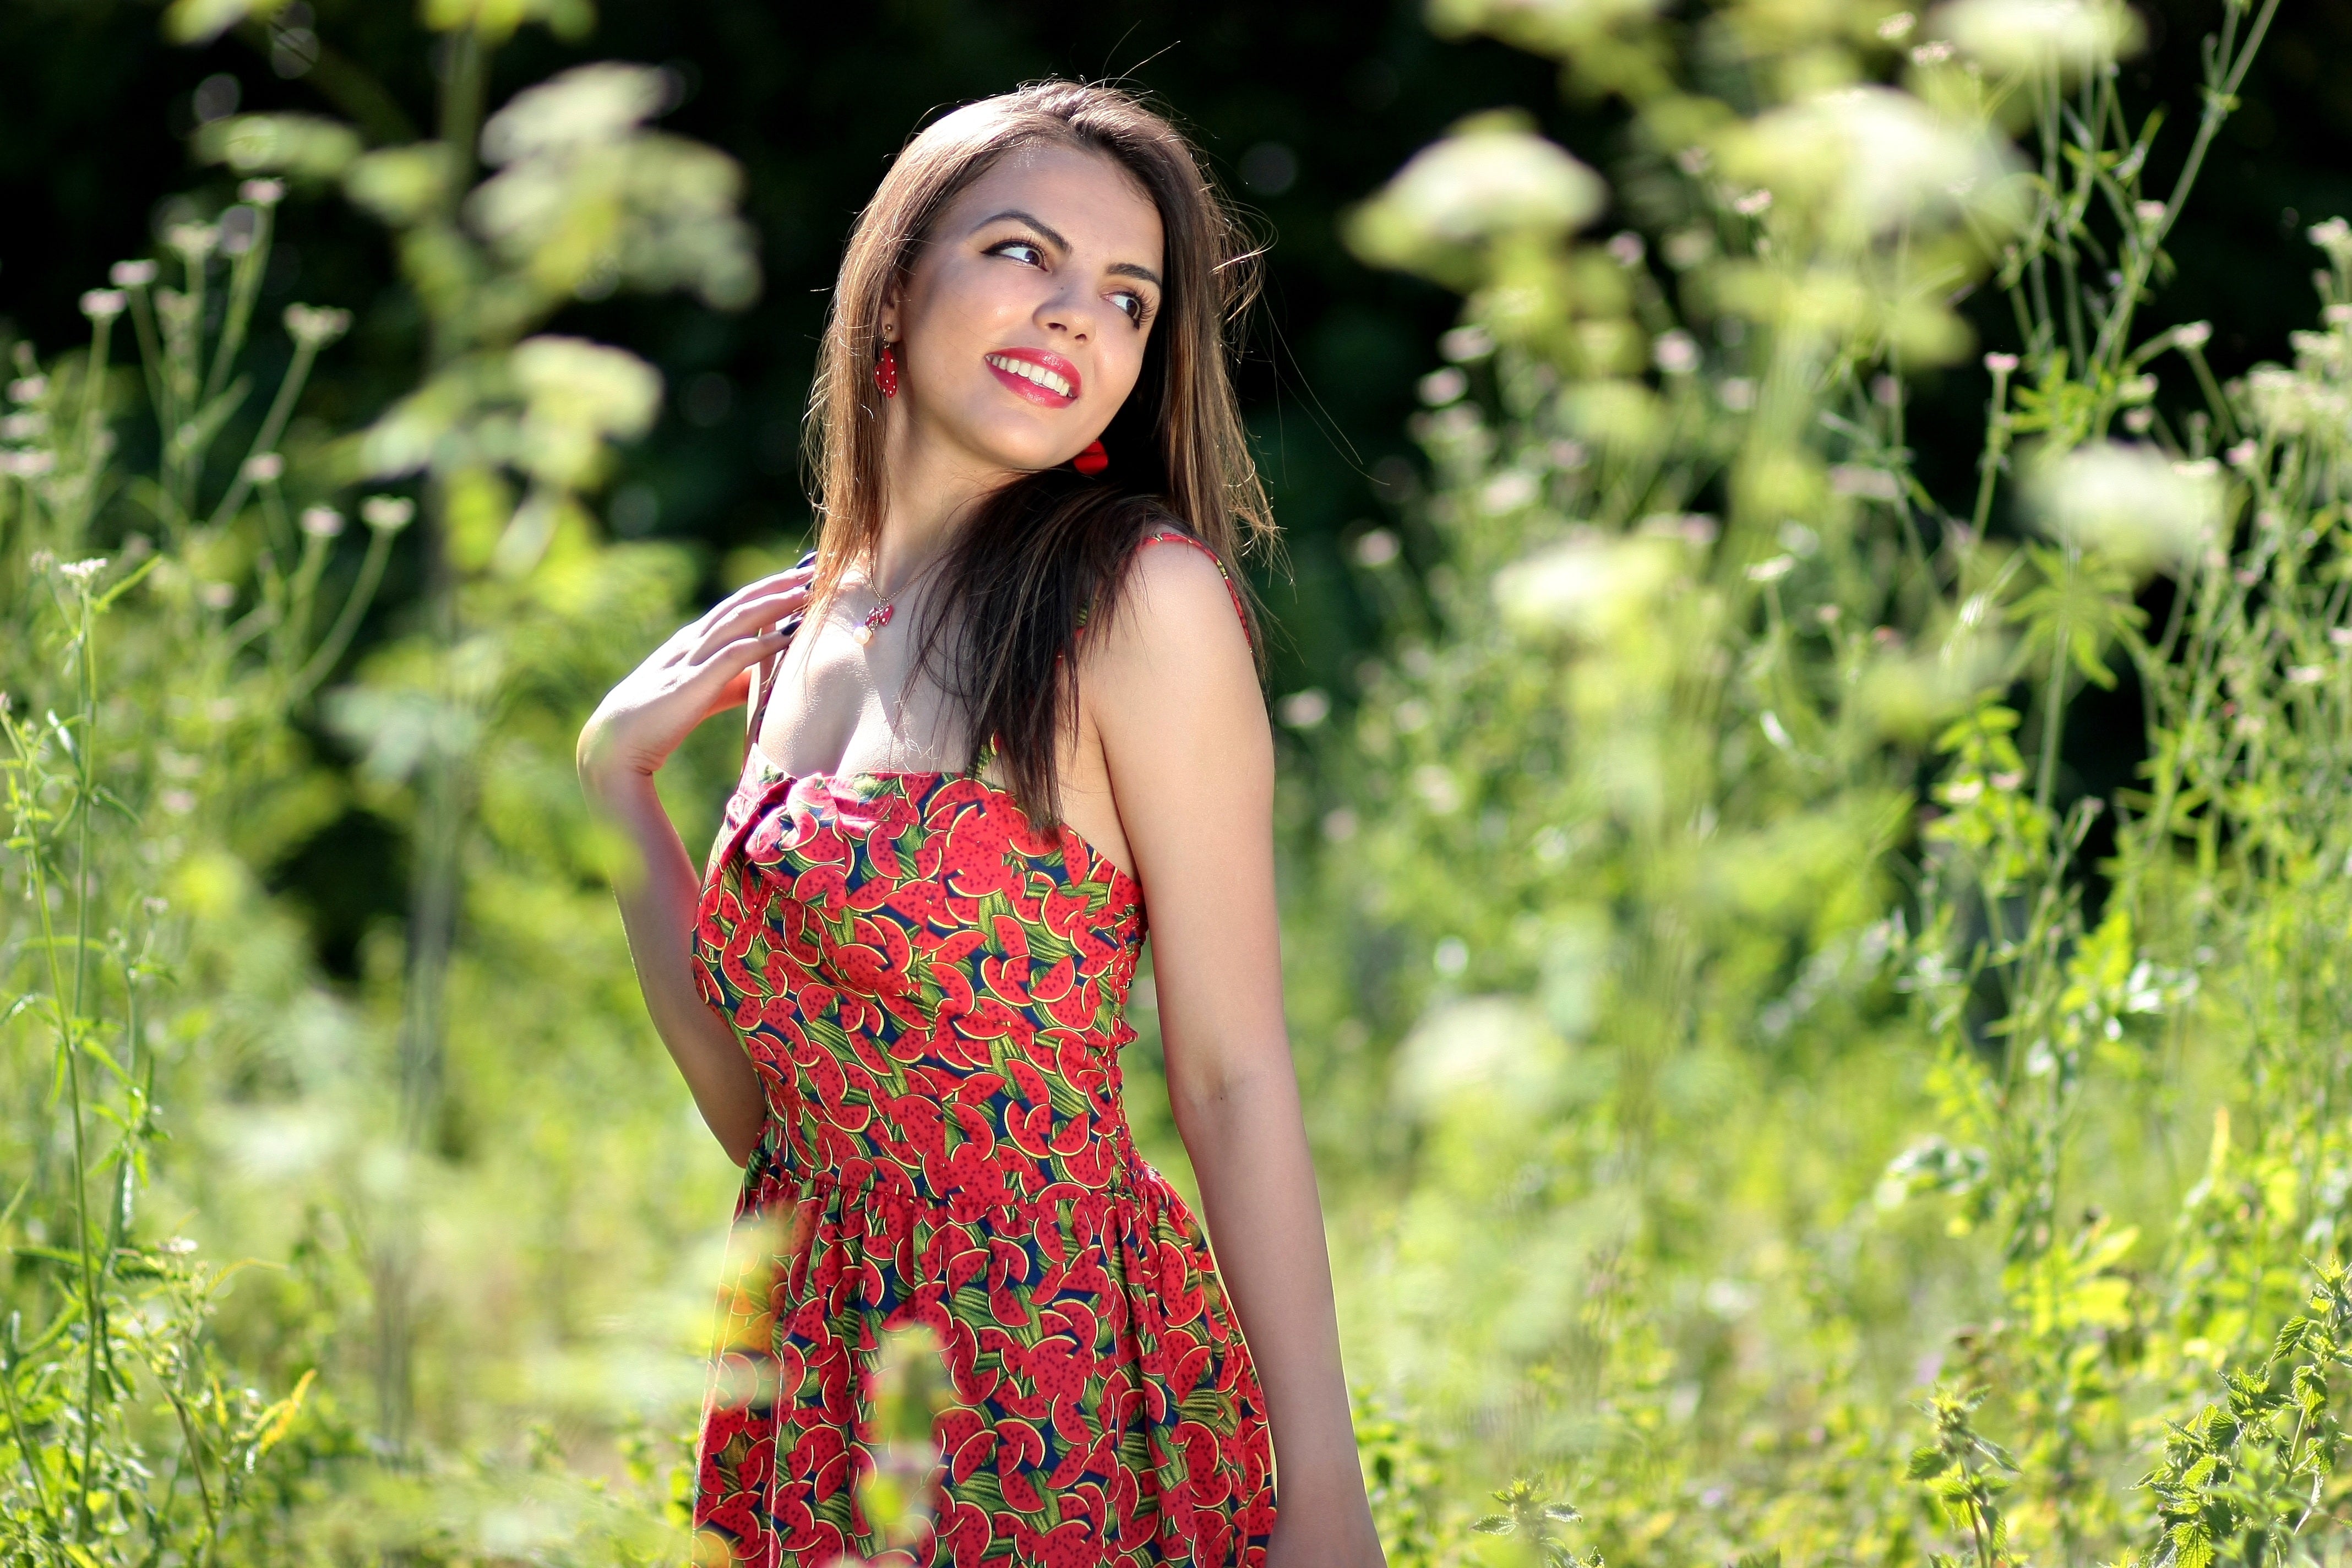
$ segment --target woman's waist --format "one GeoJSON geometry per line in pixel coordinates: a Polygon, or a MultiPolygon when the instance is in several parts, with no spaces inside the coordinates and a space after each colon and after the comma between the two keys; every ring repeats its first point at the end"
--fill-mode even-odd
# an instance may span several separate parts
{"type": "Polygon", "coordinates": [[[1030,1234],[1043,1218],[1067,1231],[1083,1216],[1117,1209],[1183,1207],[1172,1185],[1137,1152],[1123,1123],[1096,1138],[1080,1158],[1041,1160],[1001,1146],[982,1157],[912,1163],[786,1131],[773,1117],[745,1171],[739,1212],[807,1207],[856,1223],[895,1229],[910,1220],[972,1226],[1013,1235],[1030,1234]]]}

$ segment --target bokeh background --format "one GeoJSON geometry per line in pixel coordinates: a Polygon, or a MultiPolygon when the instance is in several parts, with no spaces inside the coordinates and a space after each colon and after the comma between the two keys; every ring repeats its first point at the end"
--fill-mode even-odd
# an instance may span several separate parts
{"type": "MultiPolygon", "coordinates": [[[[626,343],[660,367],[671,393],[656,429],[624,457],[608,518],[615,535],[694,544],[712,595],[805,535],[799,426],[816,340],[846,226],[908,134],[945,108],[1045,75],[1120,80],[1146,91],[1197,135],[1218,177],[1267,242],[1264,300],[1249,321],[1240,385],[1288,549],[1259,579],[1275,622],[1273,689],[1350,694],[1376,621],[1340,560],[1349,534],[1400,521],[1422,460],[1405,423],[1460,299],[1429,282],[1362,265],[1340,243],[1339,218],[1454,121],[1498,104],[1523,107],[1587,160],[1604,165],[1628,150],[1622,108],[1563,100],[1555,63],[1482,37],[1437,37],[1412,0],[1356,4],[771,5],[738,0],[680,7],[621,1],[600,7],[594,35],[572,46],[529,30],[499,56],[496,81],[508,89],[585,58],[635,59],[677,71],[681,102],[666,122],[740,159],[767,282],[754,307],[723,314],[676,298],[624,296],[571,312],[577,331],[626,343]]],[[[47,342],[73,333],[86,281],[189,213],[218,207],[234,182],[192,160],[188,138],[205,119],[289,108],[341,113],[390,141],[429,122],[432,82],[422,31],[403,6],[328,3],[312,7],[320,64],[254,27],[192,50],[163,38],[152,6],[124,0],[15,0],[0,16],[0,87],[10,108],[0,187],[15,236],[0,253],[7,312],[17,331],[47,342]],[[379,99],[334,67],[340,54],[391,90],[379,99]]],[[[2171,249],[2179,270],[2158,308],[2165,319],[2221,322],[2211,360],[2223,376],[2283,354],[2307,293],[2306,218],[2352,207],[2352,4],[2311,0],[2281,16],[2201,189],[2197,221],[2171,249]]],[[[319,378],[316,416],[339,426],[364,420],[413,379],[421,331],[375,233],[343,209],[295,207],[287,213],[268,299],[331,298],[359,310],[353,340],[319,378]]],[[[331,828],[279,873],[319,910],[340,968],[369,920],[401,907],[395,847],[358,813],[331,828]]],[[[2200,40],[2219,8],[2169,0],[2144,7],[2150,47],[2124,68],[2135,97],[2148,107],[2193,103],[2200,40]]],[[[1976,390],[1929,379],[1919,461],[1937,481],[1964,484],[1976,450],[1976,390]]],[[[2073,762],[2103,784],[2127,776],[2136,738],[2093,724],[2073,762]]],[[[398,563],[384,615],[404,603],[398,563]]],[[[2116,700],[2126,732],[2136,711],[2127,690],[2116,700]]]]}
{"type": "MultiPolygon", "coordinates": [[[[1805,178],[1739,206],[1744,184],[1661,148],[1738,158],[1742,132],[1842,72],[1961,102],[1947,54],[1896,5],[543,3],[492,58],[490,106],[573,65],[613,58],[658,68],[666,129],[723,151],[742,174],[763,284],[743,309],[632,289],[551,305],[543,328],[626,348],[658,370],[664,394],[644,432],[578,489],[593,513],[539,577],[435,576],[430,531],[362,513],[352,433],[414,391],[434,323],[382,225],[313,184],[278,206],[247,365],[264,388],[291,353],[278,313],[297,301],[352,311],[299,400],[273,479],[219,519],[162,525],[143,477],[163,450],[114,337],[112,380],[87,403],[88,290],[239,203],[242,178],[198,154],[239,116],[292,111],[347,120],[378,146],[427,136],[452,68],[451,17],[499,9],[305,0],[189,45],[132,0],[9,0],[0,8],[0,344],[16,355],[1,447],[0,571],[20,795],[9,877],[88,868],[87,903],[173,956],[99,996],[106,1017],[152,984],[170,1027],[93,1093],[146,1152],[114,1332],[151,1370],[125,1378],[105,1425],[108,1487],[214,1505],[187,1469],[126,1481],[139,1454],[253,1459],[233,1530],[148,1519],[110,1534],[49,1502],[92,1479],[99,1358],[76,1361],[60,1084],[92,1047],[35,1006],[3,1019],[16,1253],[1,1379],[33,1414],[0,1516],[40,1561],[643,1562],[679,1552],[686,1449],[732,1171],[699,1131],[636,1002],[611,910],[610,845],[569,777],[570,737],[603,687],[681,616],[803,548],[799,421],[839,246],[888,160],[914,128],[955,103],[1063,74],[1150,94],[1189,130],[1263,241],[1265,291],[1242,342],[1241,386],[1286,544],[1254,566],[1270,626],[1296,1047],[1344,1292],[1360,1438],[1391,1561],[1402,1563],[2113,1562],[2128,1546],[2200,1564],[2272,1516],[2200,1514],[2138,1484],[2228,1367],[2329,1387],[2347,1363],[2335,1344],[2271,1336],[2320,1280],[2312,1313],[2352,1340],[2343,1277],[2326,1271],[2352,1222],[2350,684],[2330,675],[2351,629],[2340,405],[2352,379],[2352,0],[2155,0],[2100,125],[2103,187],[2061,230],[2097,255],[2074,302],[2095,315],[2113,302],[2135,196],[2163,195],[2181,168],[2218,29],[2267,27],[2128,338],[2148,353],[2085,374],[1990,277],[2017,215],[1974,209],[1947,288],[1919,313],[1965,324],[1933,354],[1897,354],[1877,327],[1810,339],[1806,291],[1896,296],[1883,237],[1858,252],[1804,228],[1805,178]],[[1357,218],[1402,166],[1468,115],[1501,107],[1610,178],[1601,209],[1454,252],[1406,236],[1384,268],[1357,218]],[[2161,567],[2062,531],[2004,442],[2224,471],[2228,523],[2161,567]],[[388,563],[350,643],[310,675],[273,642],[294,553],[338,595],[388,563]],[[95,777],[26,715],[58,711],[110,735],[139,827],[90,848],[22,803],[100,806],[95,777]],[[87,692],[68,555],[105,555],[152,582],[110,614],[112,686],[87,692]],[[1622,21],[1725,124],[1703,132],[1590,45],[1622,21]],[[462,808],[432,797],[437,717],[484,656],[461,749],[462,808]],[[1819,266],[1775,302],[1729,290],[1736,264],[1819,266]],[[436,864],[455,879],[448,954],[420,963],[436,864]],[[430,1049],[417,1047],[417,973],[448,986],[430,1049]],[[296,541],[291,510],[310,499],[341,508],[335,528],[296,541]]],[[[707,838],[740,739],[715,724],[670,770],[668,798],[690,842],[707,838]]],[[[1182,1181],[1147,987],[1129,1093],[1140,1139],[1182,1181]]],[[[2344,1499],[2331,1455],[2284,1436],[2267,1498],[2344,1499]]],[[[40,993],[45,887],[2,923],[11,985],[40,993]]],[[[209,506],[252,436],[253,404],[190,479],[209,506]]],[[[1995,106],[2032,151],[2089,100],[1995,106]]],[[[2181,501],[2162,473],[2119,503],[2126,534],[2181,501]]],[[[2255,1426],[2200,1425],[2198,1442],[2245,1446],[2255,1426]]]]}

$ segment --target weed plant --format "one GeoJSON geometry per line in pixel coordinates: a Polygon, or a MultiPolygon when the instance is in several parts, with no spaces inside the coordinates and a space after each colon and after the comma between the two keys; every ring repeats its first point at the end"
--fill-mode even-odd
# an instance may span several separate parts
{"type": "MultiPolygon", "coordinates": [[[[1606,180],[1507,110],[1463,123],[1353,216],[1358,252],[1461,289],[1465,310],[1423,387],[1426,492],[1355,548],[1391,650],[1343,700],[1285,701],[1312,763],[1285,786],[1306,826],[1288,847],[1293,1018],[1339,1254],[1367,1480],[1397,1563],[2330,1563],[2343,1558],[2339,1405],[2347,1352],[2345,932],[2352,928],[2352,573],[2342,543],[2352,395],[2352,228],[2314,227],[2319,321],[2282,364],[2221,385],[2200,357],[2210,329],[2139,325],[2276,0],[2226,0],[2193,126],[2168,129],[2118,87],[2138,24],[2102,0],[1654,4],[1436,2],[1431,22],[1558,56],[1568,92],[1622,109],[1632,152],[1606,180]],[[2070,712],[2128,671],[2145,707],[2147,764],[2130,790],[2085,796],[2062,766],[2070,712]],[[1975,481],[1941,495],[1920,478],[1915,389],[1974,377],[1987,399],[1975,481]]],[[[659,382],[625,352],[546,331],[565,301],[629,285],[740,303],[757,281],[727,160],[659,132],[660,73],[592,66],[488,106],[488,62],[517,26],[583,25],[575,6],[427,6],[441,39],[435,137],[381,148],[323,115],[239,116],[203,131],[214,208],[89,294],[90,343],[46,357],[19,343],[0,437],[0,601],[10,837],[0,865],[1,1541],[11,1562],[643,1562],[672,1554],[730,1171],[699,1134],[642,1016],[604,883],[630,872],[571,784],[570,739],[599,692],[683,610],[684,556],[600,542],[590,508],[611,450],[653,417],[659,382]],[[327,305],[283,311],[285,375],[265,396],[249,379],[277,204],[337,198],[384,225],[425,333],[418,385],[352,431],[305,417],[304,384],[352,322],[327,305]],[[397,836],[411,903],[331,981],[270,868],[352,810],[397,836]]],[[[707,833],[734,746],[714,732],[672,781],[689,839],[707,833]]],[[[890,1512],[917,1512],[923,1384],[893,1394],[890,1512]]],[[[268,7],[180,0],[168,27],[268,37],[268,7]]]]}
{"type": "Polygon", "coordinates": [[[1394,614],[1397,647],[1320,758],[1354,782],[1328,807],[1313,903],[1353,917],[1310,926],[1302,967],[1378,952],[1328,1027],[1360,1041],[1398,1038],[1385,1079],[1392,1132],[1349,1215],[1373,1466],[1397,1560],[1552,1561],[1578,1541],[1614,1560],[2285,1563],[2342,1555],[2333,1420],[2344,1200],[2340,752],[2335,703],[2352,664],[2340,553],[2347,231],[2315,226],[2322,331],[2296,335],[2296,361],[2220,386],[2201,359],[2207,324],[2140,331],[2171,235],[2276,6],[2231,2],[2206,47],[2203,109],[2166,186],[2149,184],[2163,119],[2127,115],[2115,67],[2139,30],[2121,5],[1957,0],[1921,17],[1888,5],[1716,5],[1686,27],[1648,7],[1465,4],[1432,17],[1559,56],[1570,92],[1622,104],[1634,145],[1615,188],[1507,114],[1465,121],[1355,215],[1359,253],[1463,289],[1468,305],[1423,395],[1433,485],[1406,531],[1366,534],[1357,558],[1394,614]],[[1979,483],[1939,497],[1914,469],[1913,386],[1976,357],[1959,300],[1998,296],[1979,483]],[[2071,704],[2128,662],[2147,707],[2148,763],[2112,800],[2075,794],[2060,763],[2071,704]],[[1497,1515],[1471,1501],[1480,1476],[1518,1476],[1497,1515]],[[2087,863],[2104,816],[2113,858],[2087,863]],[[1583,238],[1606,209],[1631,226],[1583,238]]]}
{"type": "MultiPolygon", "coordinates": [[[[659,377],[623,350],[537,330],[567,300],[625,287],[690,289],[722,308],[746,301],[758,284],[730,162],[652,127],[669,89],[650,68],[586,66],[485,110],[488,59],[528,15],[441,14],[438,137],[383,148],[324,116],[247,116],[206,126],[196,151],[228,172],[235,196],[84,298],[91,343],[46,361],[19,342],[0,450],[0,570],[9,626],[0,644],[11,817],[0,939],[9,1119],[0,1153],[7,1191],[0,1526],[8,1560],[76,1564],[476,1558],[641,1562],[663,1551],[698,1386],[698,1341],[727,1187],[723,1158],[698,1170],[638,1015],[604,880],[625,872],[578,798],[570,753],[581,714],[678,608],[690,564],[675,550],[602,546],[586,510],[613,444],[645,429],[660,400],[659,377]],[[420,384],[360,429],[336,432],[302,415],[305,378],[352,322],[340,309],[288,307],[282,379],[264,396],[247,366],[278,203],[340,195],[389,229],[427,329],[420,384]],[[267,891],[270,868],[331,821],[354,809],[376,815],[408,845],[409,920],[365,936],[355,984],[321,975],[299,910],[267,891]],[[385,616],[375,602],[395,559],[425,593],[385,616]]],[[[198,39],[246,22],[244,6],[176,5],[166,26],[198,39]]]]}

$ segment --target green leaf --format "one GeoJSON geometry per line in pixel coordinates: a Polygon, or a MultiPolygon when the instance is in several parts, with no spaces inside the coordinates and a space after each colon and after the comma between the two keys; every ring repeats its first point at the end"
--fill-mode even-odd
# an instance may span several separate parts
{"type": "Polygon", "coordinates": [[[1940,1448],[1931,1446],[1924,1446],[1913,1450],[1906,1469],[1908,1479],[1916,1481],[1928,1479],[1941,1475],[1952,1466],[1952,1457],[1940,1448]]]}

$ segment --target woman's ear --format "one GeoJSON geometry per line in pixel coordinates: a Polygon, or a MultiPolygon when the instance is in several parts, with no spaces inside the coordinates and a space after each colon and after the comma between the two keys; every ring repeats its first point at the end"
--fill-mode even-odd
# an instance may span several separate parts
{"type": "Polygon", "coordinates": [[[885,342],[895,342],[899,339],[898,318],[905,292],[903,275],[894,275],[886,286],[878,316],[881,341],[885,342]]]}

